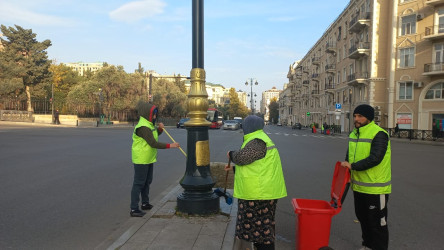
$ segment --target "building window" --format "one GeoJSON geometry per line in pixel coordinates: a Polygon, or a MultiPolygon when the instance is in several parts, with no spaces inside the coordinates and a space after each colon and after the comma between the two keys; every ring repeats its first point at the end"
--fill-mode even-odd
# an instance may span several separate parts
{"type": "Polygon", "coordinates": [[[444,99],[444,83],[438,83],[429,89],[426,94],[425,99],[444,99]]]}
{"type": "Polygon", "coordinates": [[[416,14],[412,14],[407,16],[401,17],[401,35],[405,35],[412,34],[416,33],[416,14]]]}
{"type": "Polygon", "coordinates": [[[412,81],[408,81],[406,82],[400,82],[399,85],[399,94],[398,96],[399,100],[410,100],[412,99],[413,89],[413,83],[412,81]]]}
{"type": "Polygon", "coordinates": [[[347,77],[347,74],[345,66],[343,69],[343,75],[342,80],[345,81],[346,81],[347,77]]]}
{"type": "Polygon", "coordinates": [[[409,48],[403,48],[399,50],[399,66],[400,68],[413,67],[415,64],[415,48],[413,47],[409,48]]]}
{"type": "Polygon", "coordinates": [[[400,3],[404,3],[414,1],[412,0],[400,0],[400,3]]]}

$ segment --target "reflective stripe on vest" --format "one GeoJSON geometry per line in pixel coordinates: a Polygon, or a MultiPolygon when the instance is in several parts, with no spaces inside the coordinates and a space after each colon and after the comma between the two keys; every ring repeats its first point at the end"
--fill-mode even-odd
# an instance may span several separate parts
{"type": "MultiPolygon", "coordinates": [[[[379,164],[364,171],[351,170],[351,177],[352,189],[358,192],[370,194],[387,194],[391,193],[391,150],[390,141],[388,141],[387,150],[383,159],[379,164]]],[[[359,136],[356,129],[350,134],[349,143],[349,157],[348,159],[350,163],[355,163],[369,157],[371,148],[371,144],[376,134],[382,131],[388,135],[387,132],[378,126],[373,121],[366,126],[359,128],[359,136]]]]}
{"type": "Polygon", "coordinates": [[[134,130],[132,137],[133,141],[132,148],[132,162],[135,164],[149,164],[153,163],[157,161],[157,149],[152,147],[147,143],[145,139],[136,135],[136,130],[140,127],[148,127],[152,132],[154,139],[158,142],[158,135],[157,128],[150,122],[144,118],[140,117],[139,121],[134,130]]]}
{"type": "Polygon", "coordinates": [[[266,143],[267,151],[264,158],[257,160],[250,164],[236,167],[234,190],[233,196],[240,199],[249,200],[267,200],[283,198],[287,195],[280,157],[277,148],[268,136],[261,129],[252,133],[245,135],[243,144],[241,148],[244,148],[247,143],[254,139],[260,139],[266,143]]]}

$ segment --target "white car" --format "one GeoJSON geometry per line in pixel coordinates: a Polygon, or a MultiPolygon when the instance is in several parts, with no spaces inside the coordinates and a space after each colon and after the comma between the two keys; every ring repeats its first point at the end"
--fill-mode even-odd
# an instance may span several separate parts
{"type": "Polygon", "coordinates": [[[227,120],[224,122],[223,129],[225,130],[229,129],[234,130],[238,130],[240,127],[239,122],[238,122],[234,120],[227,120]]]}

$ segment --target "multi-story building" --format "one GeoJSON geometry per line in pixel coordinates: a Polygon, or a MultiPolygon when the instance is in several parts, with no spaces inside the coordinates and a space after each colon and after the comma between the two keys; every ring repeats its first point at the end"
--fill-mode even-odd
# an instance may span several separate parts
{"type": "Polygon", "coordinates": [[[102,62],[88,63],[82,62],[78,62],[76,63],[65,63],[66,66],[73,68],[74,71],[78,72],[79,75],[83,76],[87,71],[94,72],[95,72],[101,69],[102,68],[104,63],[102,62]]]}
{"type": "Polygon", "coordinates": [[[283,90],[279,90],[275,88],[277,87],[272,87],[272,89],[265,91],[262,93],[262,97],[260,105],[260,111],[263,115],[264,113],[264,119],[265,121],[269,121],[269,106],[271,99],[276,98],[276,100],[279,100],[279,93],[283,90]]]}
{"type": "Polygon", "coordinates": [[[242,104],[242,105],[247,106],[247,93],[241,90],[238,90],[237,93],[239,100],[242,104]]]}
{"type": "Polygon", "coordinates": [[[279,120],[283,126],[290,126],[294,123],[293,122],[294,119],[292,109],[293,111],[293,106],[291,88],[288,88],[288,84],[284,84],[284,86],[283,91],[279,93],[279,97],[278,101],[279,107],[279,120]]]}
{"type": "Polygon", "coordinates": [[[293,111],[296,121],[304,124],[317,123],[340,124],[344,132],[353,128],[351,111],[359,104],[367,103],[375,107],[375,122],[386,128],[393,128],[397,122],[401,128],[406,128],[430,130],[433,120],[444,119],[444,27],[444,0],[351,0],[343,11],[318,40],[295,68],[291,67],[288,74],[290,88],[294,98],[293,111]]]}

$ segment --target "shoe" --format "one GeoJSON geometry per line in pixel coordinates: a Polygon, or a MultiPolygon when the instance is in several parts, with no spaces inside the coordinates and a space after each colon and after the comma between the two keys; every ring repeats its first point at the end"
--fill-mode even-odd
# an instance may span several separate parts
{"type": "Polygon", "coordinates": [[[136,210],[131,210],[130,215],[132,217],[143,217],[146,213],[138,209],[136,210]]]}
{"type": "Polygon", "coordinates": [[[142,210],[149,210],[153,208],[153,205],[152,205],[148,203],[144,204],[142,204],[141,208],[142,206],[142,210]]]}

